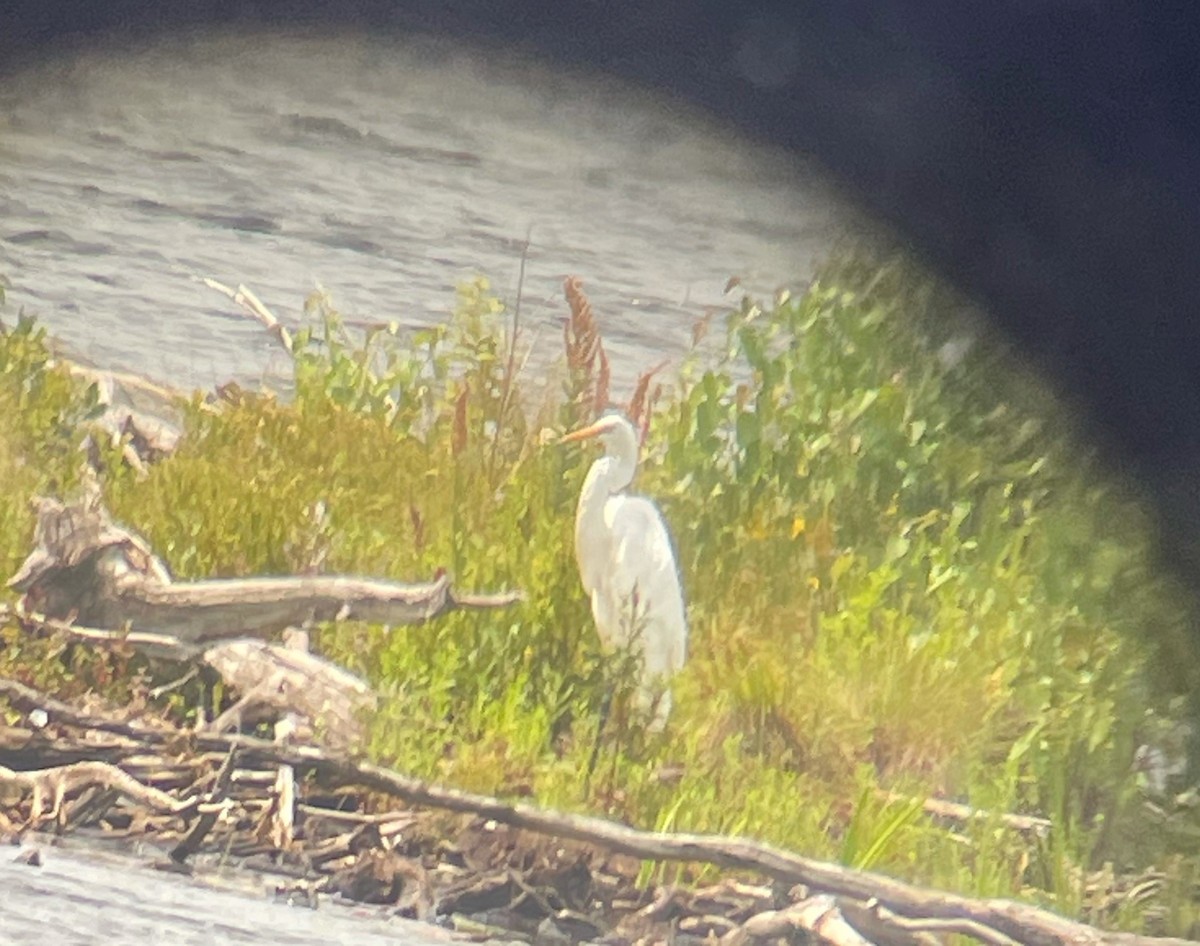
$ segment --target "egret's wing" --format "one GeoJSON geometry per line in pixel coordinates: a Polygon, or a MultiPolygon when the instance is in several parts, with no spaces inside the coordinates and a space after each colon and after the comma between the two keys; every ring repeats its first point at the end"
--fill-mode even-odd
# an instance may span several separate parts
{"type": "Polygon", "coordinates": [[[605,507],[605,517],[611,536],[609,567],[604,587],[597,590],[604,595],[609,633],[620,642],[627,643],[635,633],[642,639],[646,671],[652,675],[678,670],[683,664],[686,653],[687,625],[678,563],[666,524],[655,504],[645,498],[620,495],[609,499],[605,507]]]}

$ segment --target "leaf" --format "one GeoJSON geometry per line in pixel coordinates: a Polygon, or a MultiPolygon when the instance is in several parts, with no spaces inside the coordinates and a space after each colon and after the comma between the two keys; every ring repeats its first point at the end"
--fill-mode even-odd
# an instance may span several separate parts
{"type": "Polygon", "coordinates": [[[890,562],[898,560],[907,555],[911,547],[911,543],[909,539],[903,536],[895,535],[888,539],[885,551],[885,560],[890,562]]]}
{"type": "Polygon", "coordinates": [[[835,559],[830,567],[830,578],[833,583],[837,583],[841,577],[848,572],[855,562],[855,557],[853,553],[846,552],[841,554],[835,559]]]}
{"type": "Polygon", "coordinates": [[[867,850],[854,859],[852,866],[861,870],[869,870],[881,859],[891,842],[896,839],[902,829],[913,823],[921,812],[923,804],[921,798],[913,798],[894,806],[881,827],[876,834],[867,850]]]}
{"type": "Polygon", "coordinates": [[[761,425],[757,414],[752,411],[748,411],[738,414],[736,424],[736,433],[738,445],[744,449],[759,442],[761,435],[761,425]]]}
{"type": "Polygon", "coordinates": [[[951,566],[939,571],[936,567],[931,573],[929,582],[926,589],[926,594],[932,594],[948,582],[958,576],[957,570],[951,566]]]}
{"type": "Polygon", "coordinates": [[[863,392],[858,404],[851,414],[849,419],[852,423],[857,420],[878,400],[881,392],[877,389],[870,389],[863,392]]]}
{"type": "Polygon", "coordinates": [[[1088,749],[1089,753],[1093,753],[1108,740],[1111,731],[1112,721],[1112,717],[1105,713],[1100,716],[1089,734],[1088,741],[1088,749]]]}

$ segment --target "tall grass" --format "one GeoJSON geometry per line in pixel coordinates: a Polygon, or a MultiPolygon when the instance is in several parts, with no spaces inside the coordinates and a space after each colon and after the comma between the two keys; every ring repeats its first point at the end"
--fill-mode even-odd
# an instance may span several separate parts
{"type": "MultiPolygon", "coordinates": [[[[1047,392],[987,337],[955,362],[946,317],[960,303],[907,261],[849,259],[828,267],[803,295],[729,312],[717,356],[692,352],[673,380],[647,373],[630,400],[646,432],[638,489],[660,501],[677,539],[694,637],[666,734],[649,737],[635,711],[620,702],[591,781],[581,779],[598,738],[597,709],[607,689],[629,687],[628,659],[601,653],[572,559],[573,509],[591,454],[553,441],[612,399],[601,316],[572,281],[558,395],[535,403],[522,388],[506,309],[481,280],[463,288],[451,321],[408,337],[383,324],[363,338],[347,332],[327,295],[308,299],[307,328],[293,337],[296,389],[292,401],[250,392],[215,410],[194,399],[181,448],[142,479],[116,465],[104,488],[114,514],[145,534],[181,577],[324,570],[419,580],[446,567],[461,588],[522,588],[526,600],[510,611],[452,615],[422,627],[322,626],[315,641],[322,652],[369,678],[385,695],[366,752],[405,771],[482,791],[527,795],[552,806],[599,811],[648,828],[742,833],[848,863],[970,892],[1025,896],[1132,928],[1144,924],[1145,905],[1116,910],[1085,895],[1085,875],[1110,863],[1119,872],[1169,864],[1176,881],[1159,897],[1177,930],[1195,919],[1186,879],[1196,863],[1145,816],[1130,762],[1143,731],[1192,680],[1173,650],[1151,651],[1148,639],[1179,640],[1192,605],[1153,562],[1151,525],[1132,497],[1103,473],[1047,392]],[[888,801],[887,794],[955,799],[989,810],[1043,814],[1054,822],[1048,838],[1021,837],[993,820],[953,826],[932,822],[915,803],[888,801]]],[[[74,425],[93,404],[47,364],[41,335],[25,322],[0,341],[0,555],[11,570],[27,549],[29,492],[70,486],[76,462],[74,425]]]]}

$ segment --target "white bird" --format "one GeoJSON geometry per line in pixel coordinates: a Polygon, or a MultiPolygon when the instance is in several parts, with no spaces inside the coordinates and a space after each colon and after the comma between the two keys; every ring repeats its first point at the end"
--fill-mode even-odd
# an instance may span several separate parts
{"type": "Polygon", "coordinates": [[[608,413],[591,425],[565,435],[563,443],[598,437],[607,452],[591,466],[584,483],[577,508],[575,531],[576,556],[584,589],[590,596],[592,612],[602,643],[611,648],[633,648],[642,660],[638,692],[641,703],[648,708],[661,688],[650,729],[659,730],[664,727],[671,708],[670,691],[664,689],[667,678],[682,668],[686,657],[688,629],[680,574],[667,525],[657,506],[650,499],[625,493],[635,476],[640,443],[634,426],[619,413],[608,413]]]}

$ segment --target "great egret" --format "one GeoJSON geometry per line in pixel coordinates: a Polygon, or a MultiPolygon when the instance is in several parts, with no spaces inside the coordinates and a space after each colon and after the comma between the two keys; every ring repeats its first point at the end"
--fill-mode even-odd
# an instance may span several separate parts
{"type": "MultiPolygon", "coordinates": [[[[591,466],[584,483],[577,508],[575,531],[576,556],[583,585],[590,598],[592,611],[601,641],[610,648],[633,648],[640,657],[642,669],[638,692],[642,705],[649,707],[657,690],[684,665],[688,632],[680,575],[668,529],[658,507],[648,498],[626,494],[637,469],[639,441],[635,428],[624,416],[614,412],[562,438],[564,443],[597,437],[607,452],[591,466]]],[[[671,708],[670,692],[665,690],[659,698],[650,729],[663,729],[671,708]]]]}

